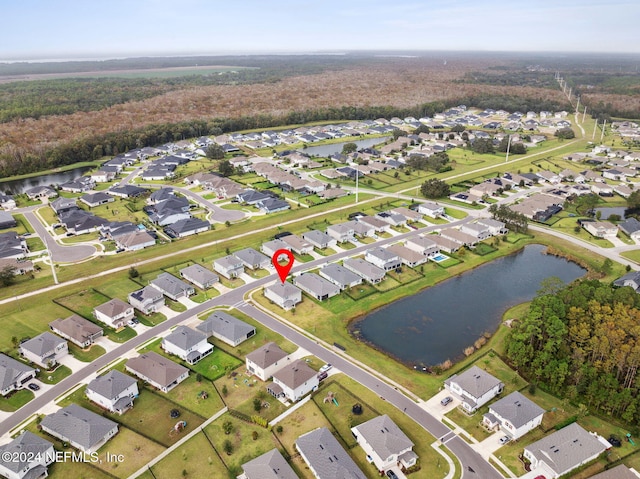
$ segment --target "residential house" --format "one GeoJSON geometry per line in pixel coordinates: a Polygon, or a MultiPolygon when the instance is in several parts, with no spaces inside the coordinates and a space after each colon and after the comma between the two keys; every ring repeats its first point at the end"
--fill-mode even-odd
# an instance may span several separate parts
{"type": "Polygon", "coordinates": [[[493,236],[507,234],[508,230],[503,222],[494,219],[488,218],[479,218],[475,223],[484,227],[488,229],[489,233],[493,236]]]}
{"type": "Polygon", "coordinates": [[[157,289],[152,286],[145,286],[144,288],[134,291],[128,295],[128,301],[130,305],[141,312],[146,315],[156,312],[165,305],[165,299],[163,294],[157,289]]]}
{"type": "Polygon", "coordinates": [[[338,198],[345,196],[349,194],[349,192],[341,188],[328,188],[318,193],[318,197],[328,200],[338,198]]]}
{"type": "Polygon", "coordinates": [[[302,273],[301,275],[293,277],[293,284],[314,298],[321,301],[328,299],[340,293],[340,288],[327,280],[314,273],[302,273]]]}
{"type": "Polygon", "coordinates": [[[189,374],[188,369],[156,353],[151,351],[134,358],[129,359],[125,365],[125,369],[149,384],[165,393],[172,389],[187,378],[189,374]]]}
{"type": "Polygon", "coordinates": [[[389,271],[397,269],[401,266],[402,263],[397,255],[390,251],[381,247],[374,247],[366,251],[364,259],[385,271],[389,271]]]}
{"type": "Polygon", "coordinates": [[[76,203],[75,198],[70,198],[60,197],[49,203],[49,205],[57,215],[71,210],[75,210],[79,209],[76,203]]]}
{"type": "Polygon", "coordinates": [[[115,413],[122,414],[132,407],[134,400],[139,394],[137,382],[134,378],[114,369],[101,376],[97,377],[88,384],[85,391],[88,399],[109,411],[115,413]]]}
{"type": "Polygon", "coordinates": [[[269,267],[271,264],[271,259],[256,250],[252,248],[245,248],[234,253],[234,256],[238,258],[242,263],[246,267],[252,270],[269,267]]]}
{"type": "MultiPolygon", "coordinates": [[[[344,269],[348,270],[355,274],[366,281],[371,284],[376,284],[382,281],[386,273],[383,269],[378,267],[371,263],[360,258],[348,258],[343,261],[343,265],[344,269]]],[[[360,284],[359,282],[354,284],[360,284]]]]}
{"type": "Polygon", "coordinates": [[[5,396],[11,392],[22,388],[25,384],[36,376],[37,370],[0,352],[0,395],[5,396]]]}
{"type": "Polygon", "coordinates": [[[267,198],[256,203],[256,207],[257,207],[262,211],[267,214],[273,213],[290,209],[290,205],[287,201],[274,198],[267,198]]]}
{"type": "Polygon", "coordinates": [[[313,369],[303,360],[299,359],[276,370],[273,374],[273,382],[267,386],[267,391],[277,398],[285,398],[292,402],[296,402],[308,393],[317,389],[319,385],[318,373],[313,369]]]}
{"type": "Polygon", "coordinates": [[[243,263],[240,259],[233,255],[229,255],[215,260],[214,259],[213,266],[215,271],[223,276],[228,279],[236,278],[237,277],[244,272],[244,267],[243,263]]]}
{"type": "Polygon", "coordinates": [[[134,318],[134,310],[133,306],[119,299],[115,298],[94,308],[93,312],[96,319],[115,329],[119,329],[125,326],[127,322],[128,322],[134,318]]]}
{"type": "Polygon", "coordinates": [[[351,241],[354,239],[354,235],[353,222],[349,221],[350,222],[341,223],[334,225],[327,226],[326,233],[337,241],[337,243],[343,243],[351,241]]]}
{"type": "Polygon", "coordinates": [[[74,403],[47,416],[40,422],[40,426],[43,431],[57,438],[86,453],[94,453],[118,432],[118,424],[105,417],[83,408],[74,403]]]}
{"type": "Polygon", "coordinates": [[[612,192],[614,191],[612,186],[605,183],[596,183],[591,185],[591,191],[596,194],[603,197],[612,197],[614,193],[612,192]]]}
{"type": "Polygon", "coordinates": [[[279,451],[275,448],[242,465],[243,473],[237,479],[298,479],[297,475],[279,451]]]}
{"type": "Polygon", "coordinates": [[[444,206],[434,203],[430,202],[426,202],[418,205],[418,210],[417,208],[418,213],[428,216],[432,218],[437,218],[444,215],[445,211],[444,206]]]}
{"type": "Polygon", "coordinates": [[[462,246],[473,247],[478,243],[479,239],[472,235],[463,232],[458,229],[454,228],[445,228],[440,231],[440,236],[449,240],[456,242],[462,246]]]}
{"type": "Polygon", "coordinates": [[[17,222],[13,216],[9,213],[4,211],[0,211],[0,229],[5,229],[15,227],[17,226],[17,222]]]}
{"type": "Polygon", "coordinates": [[[219,277],[215,274],[206,268],[196,263],[180,270],[181,277],[192,283],[201,289],[205,290],[210,288],[219,281],[219,277]]]}
{"type": "Polygon", "coordinates": [[[118,235],[114,240],[118,248],[127,251],[138,251],[150,246],[154,246],[156,239],[146,231],[140,230],[139,231],[135,231],[128,234],[118,235]]]}
{"type": "Polygon", "coordinates": [[[582,221],[582,227],[592,235],[599,238],[612,238],[617,236],[618,229],[615,225],[607,221],[582,221]]]}
{"type": "Polygon", "coordinates": [[[400,244],[395,244],[388,247],[388,251],[398,256],[401,262],[405,265],[412,268],[425,263],[428,261],[428,257],[418,252],[408,248],[400,244]]]}
{"type": "Polygon", "coordinates": [[[499,380],[485,371],[476,366],[473,366],[460,374],[453,376],[444,381],[445,388],[462,401],[462,406],[467,412],[472,413],[502,392],[504,388],[504,384],[499,380]]]}
{"type": "Polygon", "coordinates": [[[65,227],[68,233],[79,235],[99,231],[100,228],[109,223],[106,219],[96,216],[89,212],[82,210],[70,210],[59,214],[58,216],[60,221],[65,227]]]}
{"type": "Polygon", "coordinates": [[[374,418],[359,425],[351,428],[352,433],[358,443],[364,451],[368,460],[371,460],[379,471],[385,471],[400,463],[404,469],[415,466],[418,456],[413,450],[414,444],[387,414],[374,418]]]}
{"type": "Polygon", "coordinates": [[[483,417],[483,424],[490,429],[499,429],[513,439],[518,439],[541,424],[545,410],[521,394],[520,392],[516,391],[490,405],[489,410],[483,417]]]}
{"type": "Polygon", "coordinates": [[[327,234],[321,231],[317,230],[312,230],[302,234],[302,238],[311,244],[315,247],[319,249],[332,248],[337,245],[337,241],[333,238],[327,234]]]}
{"type": "Polygon", "coordinates": [[[531,470],[542,470],[551,472],[549,479],[554,479],[565,475],[581,466],[598,458],[608,447],[604,440],[600,440],[597,434],[588,432],[577,423],[573,423],[525,447],[523,457],[530,462],[531,470]]]}
{"type": "Polygon", "coordinates": [[[246,365],[247,371],[261,379],[262,381],[266,381],[271,378],[276,371],[285,365],[290,363],[290,356],[284,351],[274,342],[270,342],[246,355],[246,365]]]}
{"type": "Polygon", "coordinates": [[[433,235],[426,236],[417,236],[411,237],[406,241],[405,246],[409,249],[419,253],[424,256],[429,257],[434,257],[440,253],[440,248],[437,243],[432,239],[433,235]]]}
{"type": "Polygon", "coordinates": [[[82,348],[87,348],[99,338],[103,336],[103,328],[76,314],[74,314],[64,319],[59,318],[49,323],[51,330],[55,333],[82,348]]]}
{"type": "Polygon", "coordinates": [[[0,193],[0,208],[4,209],[5,210],[10,210],[16,208],[16,203],[14,199],[11,195],[7,195],[0,193]]]}
{"type": "Polygon", "coordinates": [[[114,180],[117,174],[117,171],[121,171],[123,169],[115,166],[113,171],[106,169],[111,167],[105,165],[105,169],[99,170],[95,172],[90,174],[91,180],[95,183],[104,183],[109,182],[114,180]]]}
{"type": "Polygon", "coordinates": [[[271,301],[287,311],[294,308],[299,303],[302,301],[301,290],[292,284],[285,281],[284,283],[280,282],[277,282],[264,288],[264,296],[271,301]]]}
{"type": "Polygon", "coordinates": [[[74,180],[63,183],[59,186],[61,190],[73,193],[82,193],[90,190],[95,187],[95,182],[89,177],[84,176],[74,180]]]}
{"type": "Polygon", "coordinates": [[[30,200],[40,199],[45,198],[53,198],[58,195],[57,191],[53,187],[41,185],[25,190],[25,193],[30,200]]]}
{"type": "Polygon", "coordinates": [[[205,337],[213,336],[218,339],[233,347],[237,346],[246,340],[255,335],[256,331],[255,327],[246,323],[223,311],[215,311],[204,321],[195,328],[207,336],[205,337]]]}
{"type": "Polygon", "coordinates": [[[384,211],[376,214],[375,217],[387,223],[392,226],[397,227],[402,227],[406,226],[407,221],[407,217],[401,214],[397,213],[393,213],[388,211],[384,211]]]}
{"type": "Polygon", "coordinates": [[[423,216],[420,212],[404,207],[398,207],[390,210],[391,213],[399,214],[403,216],[410,222],[416,222],[422,220],[423,216]]]}
{"type": "Polygon", "coordinates": [[[150,285],[156,288],[163,294],[175,302],[181,298],[187,298],[195,293],[195,290],[192,286],[169,273],[164,272],[159,274],[157,278],[151,281],[150,285]]]}
{"type": "MultiPolygon", "coordinates": [[[[261,244],[261,250],[268,258],[272,258],[276,251],[283,250],[291,251],[289,244],[278,238],[261,244]]],[[[277,259],[279,261],[286,260],[289,258],[284,254],[280,254],[277,259]]]]}
{"type": "Polygon", "coordinates": [[[14,275],[21,275],[34,271],[34,267],[33,262],[27,260],[21,259],[20,260],[13,258],[0,258],[0,270],[7,268],[11,268],[14,275]]]}
{"type": "Polygon", "coordinates": [[[339,287],[341,291],[352,287],[362,283],[362,277],[341,265],[334,263],[332,263],[320,269],[319,274],[321,277],[326,279],[339,287]]]}
{"type": "Polygon", "coordinates": [[[59,359],[67,355],[69,351],[67,341],[49,332],[43,332],[37,336],[20,344],[19,349],[20,354],[27,360],[47,369],[51,368],[57,364],[59,359]]]}
{"type": "Polygon", "coordinates": [[[363,223],[368,226],[372,227],[376,233],[378,233],[389,230],[390,224],[383,220],[374,216],[359,216],[356,221],[363,223]]]}
{"type": "Polygon", "coordinates": [[[366,479],[367,477],[360,469],[349,455],[339,443],[333,435],[326,427],[322,427],[302,435],[295,441],[296,448],[316,479],[334,479],[338,478],[359,479],[366,479]]]}
{"type": "Polygon", "coordinates": [[[0,459],[0,476],[10,479],[31,479],[44,478],[48,476],[48,472],[47,467],[55,461],[57,456],[53,444],[37,435],[27,430],[23,430],[23,432],[17,436],[10,442],[4,445],[0,446],[0,457],[9,459],[0,459]]]}
{"type": "Polygon", "coordinates": [[[313,245],[299,236],[294,234],[291,234],[280,238],[289,248],[293,252],[297,254],[302,255],[310,254],[313,250],[313,245]]]}
{"type": "Polygon", "coordinates": [[[634,469],[631,469],[623,464],[617,466],[595,475],[589,479],[640,479],[640,473],[634,469]]]}
{"type": "Polygon", "coordinates": [[[640,240],[640,221],[632,217],[627,219],[623,223],[618,224],[618,228],[624,233],[634,240],[640,240]]]}
{"type": "Polygon", "coordinates": [[[638,293],[640,286],[640,272],[636,271],[632,271],[617,279],[613,283],[614,285],[619,287],[628,286],[633,288],[638,293]]]}
{"type": "Polygon", "coordinates": [[[162,339],[161,346],[163,350],[170,354],[176,355],[190,364],[194,364],[213,352],[213,345],[207,341],[207,335],[185,326],[178,326],[167,336],[162,339]]]}
{"type": "Polygon", "coordinates": [[[95,193],[88,193],[80,197],[80,201],[87,205],[90,208],[115,201],[115,198],[103,192],[97,192],[95,193]]]}
{"type": "Polygon", "coordinates": [[[466,223],[461,225],[459,231],[463,233],[468,234],[475,237],[480,241],[484,240],[492,236],[489,228],[481,224],[477,223],[466,223]]]}
{"type": "Polygon", "coordinates": [[[376,231],[374,227],[370,225],[357,221],[355,221],[353,225],[354,235],[360,238],[368,237],[372,237],[372,238],[376,236],[376,231]]]}
{"type": "Polygon", "coordinates": [[[621,183],[613,186],[613,191],[618,194],[624,198],[628,198],[633,192],[634,191],[631,187],[626,185],[626,184],[621,183]]]}
{"type": "Polygon", "coordinates": [[[114,186],[105,191],[108,194],[119,197],[124,198],[133,198],[138,197],[148,192],[147,189],[132,185],[126,184],[128,185],[114,186]]]}
{"type": "Polygon", "coordinates": [[[12,231],[4,233],[0,233],[0,258],[7,259],[23,259],[28,251],[26,240],[12,231]]]}
{"type": "Polygon", "coordinates": [[[494,183],[490,181],[488,181],[475,185],[469,189],[469,193],[474,196],[482,198],[485,196],[495,196],[499,194],[503,187],[494,183]]]}
{"type": "Polygon", "coordinates": [[[165,227],[164,230],[166,234],[173,238],[181,238],[210,230],[211,224],[207,221],[196,218],[183,218],[165,227]]]}

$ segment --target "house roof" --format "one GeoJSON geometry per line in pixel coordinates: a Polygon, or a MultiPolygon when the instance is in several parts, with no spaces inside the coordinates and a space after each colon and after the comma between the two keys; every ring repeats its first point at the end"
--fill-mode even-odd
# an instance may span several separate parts
{"type": "Polygon", "coordinates": [[[280,348],[275,342],[270,342],[246,355],[246,358],[261,368],[265,368],[286,357],[287,353],[280,348]]]}
{"type": "Polygon", "coordinates": [[[398,426],[393,422],[389,416],[385,414],[372,419],[353,428],[354,431],[365,439],[380,458],[385,459],[393,455],[399,455],[404,451],[411,448],[415,445],[398,426]]]}
{"type": "Polygon", "coordinates": [[[589,479],[638,479],[638,475],[633,472],[624,464],[621,464],[613,468],[600,473],[593,476],[589,479]]]}
{"type": "Polygon", "coordinates": [[[118,427],[117,423],[75,404],[72,404],[44,418],[41,423],[41,426],[57,433],[61,436],[80,445],[85,449],[89,449],[97,444],[112,430],[118,427]]]}
{"type": "Polygon", "coordinates": [[[241,267],[243,266],[242,261],[234,255],[230,255],[214,260],[214,263],[225,269],[241,267]]]}
{"type": "Polygon", "coordinates": [[[155,238],[146,231],[134,231],[127,234],[121,235],[117,235],[116,242],[120,245],[126,248],[130,248],[138,245],[151,243],[155,244],[155,238]]]}
{"type": "Polygon", "coordinates": [[[113,201],[113,197],[109,195],[104,192],[98,192],[94,193],[88,193],[82,196],[80,200],[88,204],[92,204],[104,202],[108,202],[113,201]]]}
{"type": "Polygon", "coordinates": [[[525,447],[525,450],[529,451],[539,460],[543,460],[547,466],[551,468],[556,474],[561,475],[579,465],[584,461],[604,451],[605,447],[603,443],[598,440],[596,436],[592,435],[577,423],[573,423],[525,447]]]}
{"type": "Polygon", "coordinates": [[[84,342],[91,336],[103,331],[103,328],[78,315],[75,314],[65,319],[59,318],[49,323],[49,326],[80,342],[84,342]]]}
{"type": "Polygon", "coordinates": [[[111,370],[105,374],[97,377],[87,385],[87,390],[90,390],[108,399],[112,400],[116,398],[124,391],[136,383],[135,379],[117,370],[111,370]]]}
{"type": "Polygon", "coordinates": [[[272,450],[242,465],[242,468],[247,479],[298,479],[298,477],[291,467],[277,449],[272,450]]]}
{"type": "Polygon", "coordinates": [[[207,336],[201,332],[190,328],[186,326],[178,326],[170,334],[163,338],[163,343],[166,342],[171,343],[177,347],[185,351],[193,347],[206,340],[207,336]]]}
{"type": "Polygon", "coordinates": [[[492,389],[501,383],[501,381],[485,371],[476,366],[473,366],[460,374],[447,379],[447,382],[455,382],[466,392],[474,398],[479,398],[492,389]]]}
{"type": "Polygon", "coordinates": [[[178,278],[174,276],[169,273],[163,272],[165,273],[160,273],[156,279],[152,280],[150,284],[158,289],[163,292],[176,296],[182,294],[186,291],[193,290],[193,287],[178,278]]]}
{"type": "Polygon", "coordinates": [[[155,288],[151,286],[146,286],[139,290],[133,292],[128,295],[132,298],[138,301],[143,302],[147,300],[151,300],[154,301],[159,299],[163,297],[163,295],[160,291],[155,288]]]}
{"type": "Polygon", "coordinates": [[[25,373],[34,371],[34,369],[4,354],[0,353],[0,389],[3,390],[14,384],[19,376],[25,373]]]}
{"type": "Polygon", "coordinates": [[[325,244],[331,242],[332,238],[324,232],[317,230],[313,230],[306,232],[302,235],[305,240],[318,244],[325,244]]]}
{"type": "Polygon", "coordinates": [[[627,219],[623,222],[617,226],[624,232],[629,235],[638,231],[640,231],[640,221],[632,217],[627,219]]]}
{"type": "Polygon", "coordinates": [[[265,287],[267,289],[278,296],[284,299],[294,295],[300,296],[301,292],[299,288],[286,281],[283,283],[277,281],[273,284],[265,287]]]}
{"type": "Polygon", "coordinates": [[[327,428],[323,427],[314,430],[299,437],[295,442],[297,448],[311,468],[318,479],[366,479],[366,475],[360,470],[353,460],[347,453],[327,428]]]}
{"type": "Polygon", "coordinates": [[[123,185],[121,186],[114,186],[107,190],[106,189],[106,193],[112,192],[118,194],[123,194],[129,197],[138,196],[143,194],[148,191],[143,188],[132,185],[123,185]]]}
{"type": "Polygon", "coordinates": [[[497,415],[509,422],[516,428],[518,428],[541,415],[544,414],[545,410],[532,401],[527,398],[520,393],[516,391],[490,405],[490,411],[495,415],[497,415]]]}
{"type": "Polygon", "coordinates": [[[352,271],[358,275],[366,279],[374,280],[378,280],[382,279],[386,275],[385,271],[378,267],[360,258],[348,258],[343,261],[344,267],[352,271]]]}
{"type": "MultiPolygon", "coordinates": [[[[29,431],[25,430],[17,437],[7,444],[0,446],[0,456],[4,457],[7,453],[11,454],[11,458],[16,460],[7,461],[3,460],[2,465],[9,470],[18,474],[28,467],[28,465],[39,462],[36,458],[40,457],[49,450],[53,448],[53,444],[41,437],[29,431]]],[[[41,461],[47,463],[51,461],[41,461]]],[[[53,455],[50,459],[54,459],[53,455]]],[[[26,475],[21,477],[27,477],[26,475]]]]}
{"type": "Polygon", "coordinates": [[[111,318],[113,318],[121,314],[131,308],[131,305],[117,298],[114,298],[107,302],[94,308],[94,310],[103,314],[111,318]]]}
{"type": "Polygon", "coordinates": [[[219,277],[208,269],[196,263],[196,264],[187,267],[180,270],[180,274],[186,279],[195,281],[201,284],[205,284],[218,281],[219,277]]]}
{"type": "Polygon", "coordinates": [[[302,274],[294,278],[294,284],[320,297],[327,295],[337,294],[340,290],[336,285],[314,273],[302,273],[302,274]]]}
{"type": "Polygon", "coordinates": [[[240,340],[245,339],[251,331],[255,331],[255,327],[246,323],[223,311],[217,311],[213,313],[204,321],[196,327],[197,330],[209,336],[215,333],[224,337],[235,343],[240,340]]]}
{"type": "Polygon", "coordinates": [[[300,359],[286,365],[274,373],[274,377],[291,389],[295,389],[317,375],[317,371],[313,370],[304,360],[300,359]]]}
{"type": "Polygon", "coordinates": [[[307,241],[295,234],[291,234],[281,238],[281,241],[290,247],[298,250],[302,250],[308,248],[312,248],[312,245],[307,241]]]}
{"type": "Polygon", "coordinates": [[[188,369],[154,352],[147,352],[137,357],[129,359],[126,364],[126,367],[139,374],[163,386],[167,386],[176,380],[186,372],[188,372],[188,369]]]}
{"type": "Polygon", "coordinates": [[[332,263],[322,268],[321,268],[320,272],[323,276],[327,277],[341,285],[346,286],[352,283],[361,281],[361,276],[340,265],[335,263],[332,263]]]}
{"type": "Polygon", "coordinates": [[[291,207],[287,201],[274,198],[268,198],[258,202],[257,205],[259,208],[265,210],[266,212],[275,211],[281,209],[287,209],[291,207]]]}
{"type": "Polygon", "coordinates": [[[384,248],[380,247],[374,247],[366,251],[366,255],[369,255],[380,259],[384,261],[389,261],[398,260],[397,255],[391,252],[384,248]]]}
{"type": "Polygon", "coordinates": [[[42,357],[56,348],[59,344],[66,344],[66,340],[59,337],[47,331],[27,341],[23,342],[20,346],[21,349],[28,351],[40,357],[42,357]]]}
{"type": "Polygon", "coordinates": [[[270,259],[263,254],[252,248],[244,248],[244,249],[234,252],[234,256],[235,256],[243,262],[252,265],[266,265],[270,264],[270,259]]]}
{"type": "Polygon", "coordinates": [[[205,228],[209,229],[211,226],[209,222],[202,220],[198,218],[187,218],[176,221],[166,228],[169,229],[178,235],[205,228]]]}

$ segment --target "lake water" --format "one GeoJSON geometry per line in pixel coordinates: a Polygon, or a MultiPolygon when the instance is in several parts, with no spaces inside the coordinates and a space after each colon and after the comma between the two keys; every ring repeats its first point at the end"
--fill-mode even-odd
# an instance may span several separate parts
{"type": "Polygon", "coordinates": [[[370,138],[362,140],[347,140],[343,142],[336,143],[316,146],[312,146],[307,148],[298,150],[311,156],[326,157],[337,153],[341,153],[345,143],[355,143],[359,149],[375,146],[386,141],[389,137],[379,137],[377,138],[370,138]]]}
{"type": "Polygon", "coordinates": [[[405,363],[415,365],[437,365],[448,359],[455,360],[461,357],[465,348],[471,345],[485,332],[494,332],[499,325],[503,314],[509,307],[531,300],[539,289],[542,280],[554,276],[566,282],[570,282],[584,275],[587,271],[576,264],[555,256],[544,254],[546,247],[541,245],[529,245],[519,252],[493,261],[375,311],[353,325],[352,329],[359,330],[362,338],[405,363]]]}
{"type": "Polygon", "coordinates": [[[599,212],[601,213],[600,220],[604,220],[608,219],[611,215],[618,215],[621,219],[625,219],[625,213],[627,209],[626,207],[601,207],[599,208],[595,208],[596,213],[599,212]]]}
{"type": "Polygon", "coordinates": [[[77,179],[92,168],[88,166],[71,169],[63,172],[61,172],[36,176],[18,180],[12,180],[4,182],[0,182],[0,191],[6,194],[10,194],[14,195],[19,194],[33,187],[47,185],[57,185],[77,179]]]}

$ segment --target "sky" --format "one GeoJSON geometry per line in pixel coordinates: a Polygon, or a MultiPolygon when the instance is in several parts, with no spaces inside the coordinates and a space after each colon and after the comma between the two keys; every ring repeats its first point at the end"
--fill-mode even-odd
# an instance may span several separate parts
{"type": "Polygon", "coordinates": [[[357,50],[444,50],[602,52],[640,53],[640,37],[636,24],[640,18],[640,0],[438,0],[313,0],[22,0],[0,0],[0,11],[4,20],[0,29],[0,61],[52,59],[127,57],[145,55],[169,55],[339,52],[357,50]]]}

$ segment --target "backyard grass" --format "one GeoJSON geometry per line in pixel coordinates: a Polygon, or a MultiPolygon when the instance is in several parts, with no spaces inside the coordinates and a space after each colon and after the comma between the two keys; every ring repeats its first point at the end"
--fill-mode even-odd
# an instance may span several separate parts
{"type": "Polygon", "coordinates": [[[212,382],[203,378],[199,383],[195,374],[191,374],[188,378],[166,394],[168,399],[186,408],[204,418],[210,417],[224,407],[224,405],[212,382]],[[202,391],[206,393],[206,399],[201,395],[202,391]]]}
{"type": "Polygon", "coordinates": [[[34,398],[34,393],[27,389],[22,389],[17,391],[12,392],[8,397],[0,397],[0,411],[12,412],[17,410],[26,404],[34,398]]]}
{"type": "Polygon", "coordinates": [[[72,356],[80,361],[87,362],[91,362],[107,352],[105,350],[101,345],[93,344],[86,349],[81,348],[74,343],[68,342],[69,351],[72,356]]]}
{"type": "Polygon", "coordinates": [[[65,378],[72,374],[71,369],[64,365],[58,365],[54,371],[41,370],[38,375],[38,379],[42,382],[46,384],[56,384],[65,378]]]}
{"type": "Polygon", "coordinates": [[[93,312],[94,308],[104,303],[108,302],[111,298],[108,297],[94,289],[87,289],[68,296],[57,298],[56,302],[65,307],[72,312],[89,319],[93,318],[93,312]]]}
{"type": "MultiPolygon", "coordinates": [[[[84,478],[89,479],[112,479],[112,476],[93,465],[87,462],[58,461],[50,465],[48,469],[48,479],[55,479],[84,478]]],[[[50,435],[49,437],[44,437],[48,440],[51,439],[50,435]]]]}
{"type": "MultiPolygon", "coordinates": [[[[174,479],[182,477],[197,479],[202,478],[227,478],[231,477],[220,458],[209,442],[204,433],[200,432],[190,439],[184,444],[169,454],[151,468],[152,474],[147,474],[148,479],[174,479]]],[[[138,478],[146,477],[143,475],[138,478]]]]}
{"type": "Polygon", "coordinates": [[[274,398],[266,392],[266,387],[268,383],[262,383],[259,379],[252,388],[254,393],[253,397],[238,405],[235,409],[249,416],[258,415],[269,421],[273,420],[281,414],[285,412],[287,408],[281,402],[274,398]],[[253,402],[254,398],[260,399],[262,406],[260,411],[255,411],[253,402]]]}

